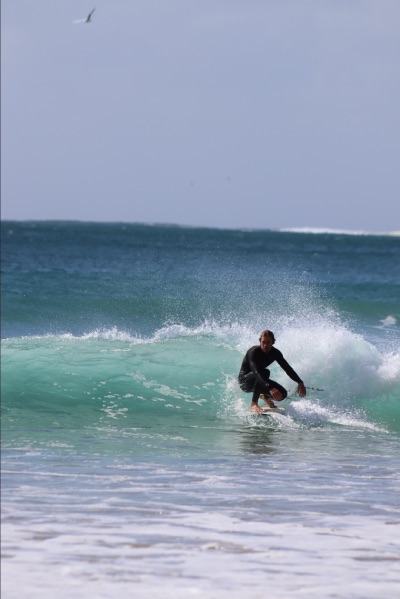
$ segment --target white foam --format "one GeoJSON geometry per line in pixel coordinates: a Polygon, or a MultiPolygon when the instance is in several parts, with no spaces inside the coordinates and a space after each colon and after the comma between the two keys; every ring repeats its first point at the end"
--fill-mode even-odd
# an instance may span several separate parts
{"type": "Polygon", "coordinates": [[[321,405],[320,401],[304,400],[293,401],[286,409],[288,414],[295,419],[307,425],[319,425],[334,424],[352,428],[356,428],[381,432],[386,432],[386,429],[369,421],[361,411],[353,408],[344,410],[339,406],[321,405]]]}
{"type": "Polygon", "coordinates": [[[357,235],[370,235],[371,233],[361,230],[348,230],[328,228],[308,227],[297,227],[293,228],[282,228],[278,231],[287,232],[301,233],[314,234],[334,234],[357,235]]]}
{"type": "Polygon", "coordinates": [[[382,323],[383,327],[392,326],[393,326],[397,323],[397,319],[394,317],[390,315],[387,316],[387,317],[379,321],[382,323]]]}
{"type": "MultiPolygon", "coordinates": [[[[257,599],[265,596],[265,579],[273,590],[273,598],[334,596],[341,597],[395,597],[398,583],[397,563],[399,544],[395,522],[344,514],[337,516],[317,514],[311,509],[309,515],[294,513],[292,519],[279,520],[267,509],[262,519],[243,508],[231,514],[226,510],[215,512],[181,506],[175,518],[173,506],[163,505],[159,509],[135,510],[124,504],[119,496],[91,505],[90,514],[84,511],[66,518],[56,512],[44,523],[32,521],[28,529],[18,523],[25,515],[7,510],[8,520],[2,527],[3,555],[2,590],[7,598],[69,599],[73,594],[90,598],[108,599],[123,594],[148,598],[161,595],[169,599],[183,599],[206,596],[221,599],[242,599],[243,595],[257,599]]],[[[228,484],[224,478],[205,479],[205,487],[228,484]]]]}
{"type": "Polygon", "coordinates": [[[281,228],[277,230],[284,232],[304,233],[309,234],[333,234],[346,235],[387,236],[400,236],[400,231],[394,231],[374,232],[362,230],[358,230],[338,229],[322,227],[293,227],[291,228],[281,228]]]}
{"type": "MultiPolygon", "coordinates": [[[[361,335],[354,333],[343,326],[331,326],[327,324],[323,326],[294,328],[289,327],[281,333],[279,338],[280,346],[289,362],[293,365],[308,386],[313,387],[321,387],[325,390],[321,398],[332,400],[341,403],[341,399],[345,401],[350,401],[355,397],[373,397],[377,394],[388,392],[396,385],[400,384],[400,356],[398,352],[382,353],[361,335]]],[[[293,382],[281,374],[279,367],[271,366],[271,377],[282,383],[287,387],[293,387],[293,382]]]]}

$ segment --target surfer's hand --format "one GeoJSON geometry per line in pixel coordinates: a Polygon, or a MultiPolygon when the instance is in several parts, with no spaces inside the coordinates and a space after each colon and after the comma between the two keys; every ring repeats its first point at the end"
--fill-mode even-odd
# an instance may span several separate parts
{"type": "Polygon", "coordinates": [[[280,391],[278,389],[274,388],[270,388],[269,391],[272,397],[275,401],[282,401],[282,395],[280,391]]]}
{"type": "Polygon", "coordinates": [[[297,389],[297,394],[301,397],[305,397],[306,395],[306,388],[303,383],[299,383],[297,389]]]}

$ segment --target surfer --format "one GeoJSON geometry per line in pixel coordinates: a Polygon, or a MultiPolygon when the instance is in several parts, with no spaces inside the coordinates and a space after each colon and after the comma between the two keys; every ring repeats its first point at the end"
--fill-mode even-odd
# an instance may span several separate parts
{"type": "Polygon", "coordinates": [[[254,412],[259,412],[263,410],[258,404],[258,398],[263,399],[269,408],[277,408],[273,400],[282,402],[287,396],[287,392],[285,388],[278,383],[269,378],[270,372],[267,367],[272,363],[276,361],[289,377],[298,384],[297,392],[300,397],[306,397],[306,388],[301,379],[285,359],[280,351],[274,347],[275,339],[273,332],[267,329],[262,332],[259,337],[260,345],[254,346],[249,349],[244,356],[238,378],[239,385],[242,391],[248,393],[253,392],[250,410],[254,412]]]}

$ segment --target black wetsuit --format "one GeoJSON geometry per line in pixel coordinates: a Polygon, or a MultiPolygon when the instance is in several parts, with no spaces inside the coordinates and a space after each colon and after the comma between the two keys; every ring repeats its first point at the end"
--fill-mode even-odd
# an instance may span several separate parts
{"type": "Polygon", "coordinates": [[[253,346],[245,353],[238,378],[239,386],[245,392],[253,392],[252,402],[257,403],[261,393],[271,398],[269,388],[277,388],[282,393],[282,399],[287,398],[287,391],[279,384],[269,378],[270,372],[267,368],[270,364],[276,361],[291,379],[300,385],[303,382],[297,374],[285,359],[282,353],[277,348],[273,347],[266,353],[262,351],[261,346],[253,346]]]}

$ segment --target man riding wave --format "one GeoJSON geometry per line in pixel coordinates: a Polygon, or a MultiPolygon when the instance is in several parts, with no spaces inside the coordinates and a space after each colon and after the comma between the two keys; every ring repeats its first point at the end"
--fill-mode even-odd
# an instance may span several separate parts
{"type": "Polygon", "coordinates": [[[244,356],[238,378],[239,385],[242,391],[248,393],[253,392],[250,410],[254,412],[263,412],[262,408],[258,404],[259,398],[263,399],[266,403],[268,407],[273,408],[277,407],[273,400],[278,401],[284,400],[287,396],[287,391],[283,386],[269,378],[270,372],[267,367],[271,364],[276,361],[289,377],[298,384],[297,388],[297,392],[300,397],[306,397],[306,388],[303,382],[294,370],[285,359],[281,351],[274,347],[275,339],[274,333],[267,328],[259,336],[260,345],[251,347],[244,356]]]}

